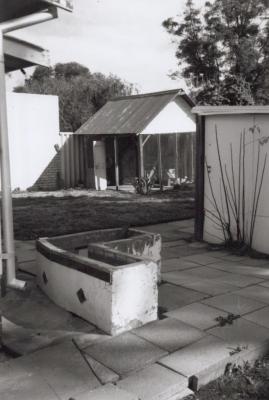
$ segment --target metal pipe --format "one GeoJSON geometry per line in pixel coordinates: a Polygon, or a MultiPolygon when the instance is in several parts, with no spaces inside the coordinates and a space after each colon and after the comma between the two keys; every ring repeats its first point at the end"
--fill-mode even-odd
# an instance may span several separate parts
{"type": "Polygon", "coordinates": [[[7,267],[7,286],[16,289],[24,290],[26,287],[26,282],[21,280],[16,279],[15,252],[13,223],[12,202],[10,167],[9,148],[7,113],[6,85],[5,78],[4,48],[3,41],[3,35],[5,33],[30,26],[53,19],[57,17],[57,9],[53,7],[44,12],[33,14],[7,22],[0,24],[0,86],[1,90],[0,95],[0,143],[1,165],[2,193],[2,219],[3,223],[4,253],[3,258],[6,259],[7,267]]]}
{"type": "Polygon", "coordinates": [[[0,86],[1,90],[0,97],[0,141],[1,163],[2,198],[2,215],[3,225],[4,247],[4,252],[7,258],[7,286],[13,287],[21,289],[25,288],[26,283],[16,279],[15,264],[15,255],[14,236],[13,225],[12,202],[11,188],[10,169],[9,149],[8,134],[7,113],[6,94],[5,73],[3,39],[3,33],[0,31],[0,86]]]}

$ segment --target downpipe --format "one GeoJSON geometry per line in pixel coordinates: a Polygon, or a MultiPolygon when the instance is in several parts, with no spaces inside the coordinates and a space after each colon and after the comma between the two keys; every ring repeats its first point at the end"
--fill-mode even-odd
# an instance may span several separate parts
{"type": "MultiPolygon", "coordinates": [[[[3,38],[5,33],[51,20],[57,18],[57,10],[54,6],[42,12],[33,14],[6,22],[0,24],[0,144],[1,166],[2,209],[3,233],[3,249],[1,257],[0,268],[2,270],[2,262],[3,260],[6,268],[6,285],[10,288],[20,290],[25,290],[27,286],[26,282],[16,278],[16,267],[15,256],[14,233],[13,223],[12,200],[11,179],[10,170],[9,143],[8,134],[6,90],[5,73],[4,52],[3,38]]],[[[0,231],[1,229],[1,222],[0,224],[0,231]]]]}

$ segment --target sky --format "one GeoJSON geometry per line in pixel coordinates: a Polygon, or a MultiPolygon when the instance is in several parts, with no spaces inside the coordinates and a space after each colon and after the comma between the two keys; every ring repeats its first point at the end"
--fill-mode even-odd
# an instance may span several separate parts
{"type": "MultiPolygon", "coordinates": [[[[124,80],[134,84],[140,92],[146,92],[185,87],[184,82],[174,81],[168,77],[169,72],[177,70],[175,54],[176,45],[171,42],[171,38],[161,25],[163,20],[169,17],[174,17],[183,12],[185,0],[74,0],[74,12],[70,13],[60,10],[58,19],[33,27],[18,31],[13,35],[40,45],[50,51],[51,63],[76,61],[86,66],[93,72],[111,73],[118,76],[124,80]]],[[[6,80],[9,91],[15,85],[23,82],[23,75],[19,72],[15,72],[6,80]]],[[[205,0],[193,0],[199,8],[204,4],[205,0]]],[[[28,77],[32,70],[26,70],[28,77]]]]}

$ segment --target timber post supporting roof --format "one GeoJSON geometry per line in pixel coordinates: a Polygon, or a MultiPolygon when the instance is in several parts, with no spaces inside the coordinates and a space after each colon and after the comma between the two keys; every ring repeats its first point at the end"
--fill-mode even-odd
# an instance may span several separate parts
{"type": "Polygon", "coordinates": [[[167,105],[172,101],[175,101],[179,98],[183,100],[188,108],[191,109],[194,105],[193,101],[181,90],[177,89],[167,91],[119,97],[109,101],[96,113],[77,130],[75,134],[79,135],[83,134],[98,135],[132,134],[139,135],[146,127],[159,113],[167,105]]]}

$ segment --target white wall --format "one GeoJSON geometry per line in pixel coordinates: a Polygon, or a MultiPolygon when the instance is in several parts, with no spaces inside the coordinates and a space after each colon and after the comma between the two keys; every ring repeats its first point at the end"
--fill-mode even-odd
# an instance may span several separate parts
{"type": "MultiPolygon", "coordinates": [[[[260,146],[257,139],[269,136],[269,115],[258,114],[254,115],[247,114],[245,115],[231,115],[207,116],[205,127],[206,131],[205,146],[205,156],[208,164],[211,170],[210,176],[214,193],[217,203],[221,209],[224,202],[224,194],[220,195],[220,182],[221,178],[217,150],[215,133],[216,127],[218,134],[219,144],[223,167],[226,165],[228,176],[231,176],[231,160],[230,145],[232,143],[234,164],[234,169],[236,192],[238,187],[238,181],[240,137],[240,133],[245,130],[246,134],[245,178],[246,186],[246,222],[250,225],[257,161],[258,147],[260,147],[260,159],[261,165],[259,175],[260,180],[262,163],[267,152],[269,153],[269,142],[260,146]],[[255,138],[249,129],[254,125],[260,129],[260,133],[256,131],[255,138]]],[[[264,182],[262,187],[254,234],[253,247],[257,250],[265,253],[269,253],[269,164],[269,159],[265,171],[264,182]]],[[[211,242],[220,242],[223,238],[222,232],[210,218],[209,212],[205,218],[204,233],[204,240],[211,242]]],[[[216,213],[212,203],[213,199],[206,170],[205,171],[205,209],[216,213]]]]}
{"type": "Polygon", "coordinates": [[[11,177],[12,189],[18,188],[25,189],[31,186],[41,174],[56,153],[53,145],[60,143],[59,130],[59,115],[58,96],[25,94],[21,93],[8,93],[7,100],[9,137],[10,145],[11,177]]]}
{"type": "Polygon", "coordinates": [[[143,131],[142,134],[150,134],[167,133],[196,132],[196,127],[195,118],[193,114],[191,114],[191,110],[189,106],[186,109],[186,104],[178,104],[173,101],[168,104],[148,125],[143,131]]]}

